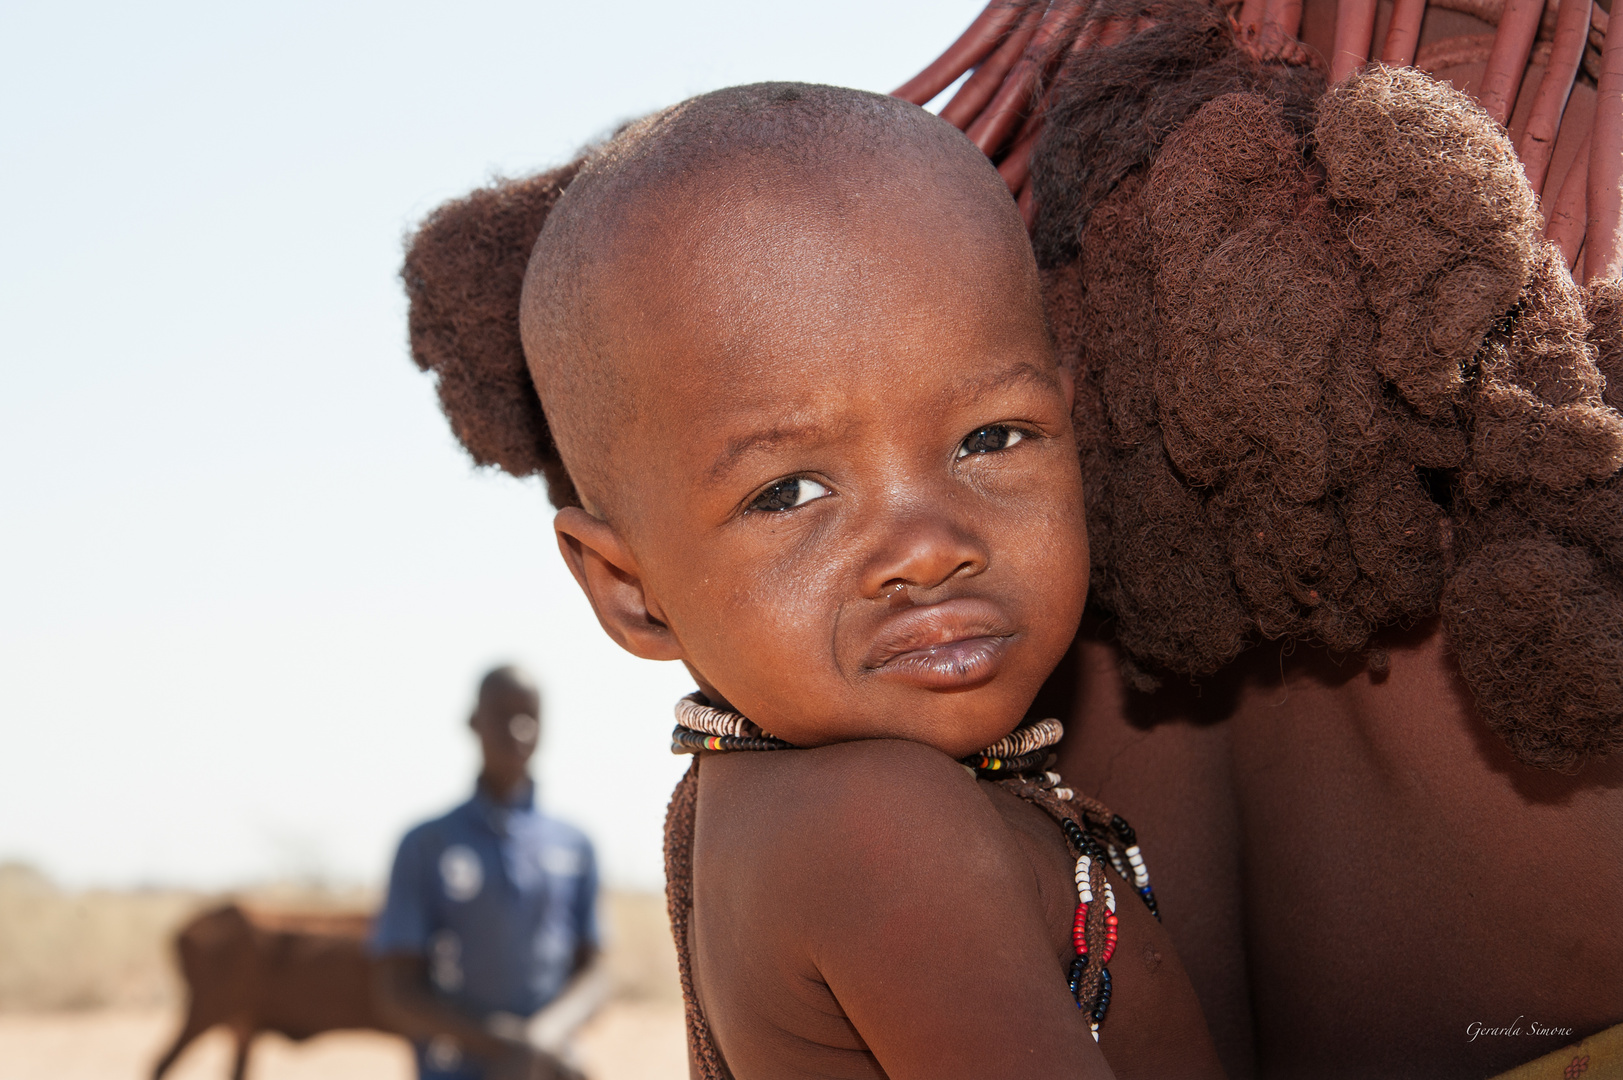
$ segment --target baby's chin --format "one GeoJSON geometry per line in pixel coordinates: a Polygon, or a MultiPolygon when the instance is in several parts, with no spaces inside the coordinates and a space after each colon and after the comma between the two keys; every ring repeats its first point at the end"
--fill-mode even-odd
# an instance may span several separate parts
{"type": "Polygon", "coordinates": [[[952,737],[922,738],[918,740],[956,759],[960,759],[977,755],[1012,732],[1026,720],[1024,713],[975,726],[972,731],[960,731],[951,733],[952,737]]]}
{"type": "MultiPolygon", "coordinates": [[[[888,709],[870,717],[857,717],[836,725],[819,724],[816,720],[783,723],[784,730],[770,733],[797,746],[808,748],[869,739],[900,739],[928,746],[958,760],[979,753],[1020,726],[1027,719],[1025,707],[1010,706],[989,710],[963,708],[964,701],[945,702],[924,700],[904,711],[888,709]]],[[[939,695],[950,699],[959,695],[939,695]]]]}

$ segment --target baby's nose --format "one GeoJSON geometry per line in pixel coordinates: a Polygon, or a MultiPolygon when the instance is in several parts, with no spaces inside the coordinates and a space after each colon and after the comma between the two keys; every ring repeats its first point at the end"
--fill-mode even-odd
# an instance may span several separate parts
{"type": "Polygon", "coordinates": [[[941,513],[917,510],[898,515],[873,534],[872,548],[864,567],[862,586],[863,595],[870,598],[899,597],[910,588],[930,589],[957,578],[971,577],[983,572],[989,561],[989,551],[979,534],[966,524],[941,513]]]}

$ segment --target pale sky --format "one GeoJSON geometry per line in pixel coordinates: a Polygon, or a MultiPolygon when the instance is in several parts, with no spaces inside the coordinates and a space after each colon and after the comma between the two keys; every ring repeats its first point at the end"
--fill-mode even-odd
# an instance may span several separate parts
{"type": "Polygon", "coordinates": [[[398,268],[403,234],[430,208],[489,179],[541,170],[622,120],[716,87],[772,78],[890,90],[935,56],[978,12],[983,0],[821,0],[817,3],[283,3],[0,4],[0,832],[0,859],[27,859],[66,885],[229,885],[289,875],[378,882],[401,829],[466,797],[477,759],[464,723],[476,678],[491,664],[514,659],[538,673],[547,699],[540,782],[543,805],[591,832],[611,884],[658,888],[663,804],[686,762],[667,753],[672,701],[692,687],[680,667],[631,659],[604,637],[557,555],[541,487],[473,469],[439,415],[431,384],[408,360],[398,268]]]}

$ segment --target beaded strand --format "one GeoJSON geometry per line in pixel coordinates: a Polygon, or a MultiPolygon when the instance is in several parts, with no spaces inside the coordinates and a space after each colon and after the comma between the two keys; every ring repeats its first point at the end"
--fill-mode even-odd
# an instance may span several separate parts
{"type": "Polygon", "coordinates": [[[714,736],[758,738],[766,735],[753,721],[737,712],[719,709],[705,702],[701,693],[696,691],[678,700],[675,707],[675,716],[679,727],[714,736]]]}
{"type": "Polygon", "coordinates": [[[792,749],[791,744],[768,736],[755,737],[706,734],[679,726],[672,733],[672,752],[676,754],[688,754],[703,750],[730,751],[768,750],[792,749]]]}
{"type": "Polygon", "coordinates": [[[1111,828],[1123,846],[1125,858],[1131,873],[1123,872],[1123,877],[1131,879],[1135,888],[1150,911],[1160,921],[1158,907],[1150,881],[1146,865],[1136,839],[1136,833],[1126,820],[1117,815],[1112,815],[1111,828]]]}
{"type": "Polygon", "coordinates": [[[1079,894],[1072,934],[1074,954],[1068,975],[1069,987],[1080,1009],[1087,1013],[1091,1032],[1097,1040],[1112,997],[1112,979],[1107,965],[1113,957],[1118,939],[1119,926],[1114,889],[1103,870],[1107,862],[1119,869],[1125,879],[1130,880],[1153,916],[1160,919],[1146,865],[1132,829],[1125,820],[1092,800],[1078,797],[1074,791],[1061,785],[1060,775],[1047,771],[1039,777],[1014,777],[1001,782],[1049,813],[1058,822],[1076,856],[1075,883],[1079,894]],[[1103,918],[1093,918],[1096,898],[1102,898],[1103,918]],[[1088,979],[1089,970],[1097,971],[1096,980],[1088,979]],[[1089,964],[1095,955],[1098,964],[1089,964]]]}
{"type": "Polygon", "coordinates": [[[995,758],[1017,758],[1056,744],[1063,735],[1063,727],[1057,719],[1050,718],[1024,724],[1007,736],[980,752],[984,756],[995,758]]]}

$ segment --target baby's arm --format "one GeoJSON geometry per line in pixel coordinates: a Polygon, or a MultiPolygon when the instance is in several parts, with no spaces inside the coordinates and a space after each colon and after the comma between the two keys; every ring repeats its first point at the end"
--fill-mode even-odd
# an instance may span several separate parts
{"type": "Polygon", "coordinates": [[[1042,895],[1037,876],[1011,830],[968,771],[935,750],[906,742],[872,741],[779,755],[741,755],[708,759],[701,799],[696,927],[706,946],[697,959],[703,995],[733,1072],[739,1076],[838,1075],[846,1073],[839,1032],[853,1051],[865,1045],[890,1078],[1112,1077],[1066,985],[1064,916],[1049,910],[1066,899],[1042,895]],[[704,882],[726,882],[707,898],[704,882]]]}

